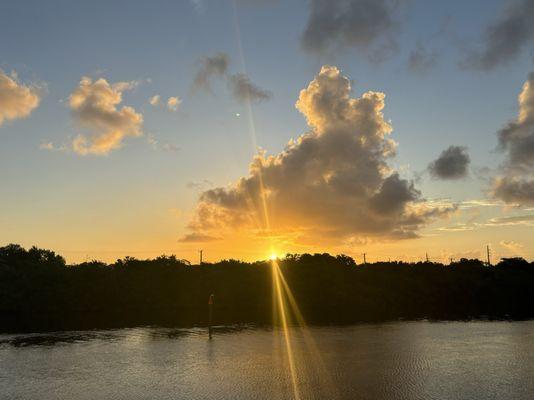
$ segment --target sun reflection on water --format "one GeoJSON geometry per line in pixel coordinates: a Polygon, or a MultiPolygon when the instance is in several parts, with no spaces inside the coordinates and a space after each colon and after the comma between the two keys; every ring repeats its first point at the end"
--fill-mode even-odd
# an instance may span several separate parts
{"type": "Polygon", "coordinates": [[[308,328],[294,296],[281,269],[278,259],[271,259],[273,287],[273,324],[279,329],[274,329],[275,334],[280,334],[283,345],[284,356],[287,364],[294,400],[311,397],[304,394],[301,382],[310,381],[311,375],[316,375],[314,381],[320,383],[319,387],[312,388],[314,397],[322,393],[329,398],[336,398],[337,391],[331,380],[328,370],[325,366],[320,352],[308,328]]]}

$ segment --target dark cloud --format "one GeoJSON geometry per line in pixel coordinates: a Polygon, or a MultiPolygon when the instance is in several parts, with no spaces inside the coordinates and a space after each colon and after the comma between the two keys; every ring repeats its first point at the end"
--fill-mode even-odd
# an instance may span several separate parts
{"type": "Polygon", "coordinates": [[[525,205],[534,205],[534,74],[531,73],[526,81],[518,98],[519,106],[519,114],[517,118],[509,123],[498,132],[499,144],[499,149],[505,152],[506,158],[502,169],[503,174],[494,180],[493,195],[507,203],[525,205]]]}
{"type": "Polygon", "coordinates": [[[497,179],[493,188],[493,195],[507,203],[534,206],[534,180],[530,180],[511,177],[506,177],[497,179]]]}
{"type": "Polygon", "coordinates": [[[220,187],[205,191],[201,194],[194,217],[189,226],[194,233],[221,236],[238,232],[262,231],[275,232],[279,236],[285,232],[293,238],[297,232],[300,240],[352,240],[367,237],[392,240],[415,237],[419,229],[433,219],[449,213],[452,207],[435,207],[422,201],[412,182],[403,179],[389,167],[388,160],[395,155],[395,143],[389,138],[392,128],[383,115],[385,94],[376,92],[368,92],[357,98],[352,98],[350,81],[335,67],[325,65],[309,86],[301,91],[296,107],[306,118],[310,131],[289,142],[285,150],[273,157],[260,152],[252,161],[248,176],[242,177],[229,187],[220,187]]]}
{"type": "Polygon", "coordinates": [[[229,56],[224,53],[219,53],[213,56],[208,56],[204,57],[200,60],[198,69],[192,86],[197,89],[211,90],[210,81],[212,77],[224,77],[227,72],[229,64],[229,56]]]}
{"type": "Polygon", "coordinates": [[[380,61],[388,56],[397,46],[393,35],[398,25],[397,14],[398,7],[401,1],[397,0],[310,0],[310,13],[305,30],[301,38],[301,43],[304,50],[313,53],[322,53],[343,48],[356,48],[363,51],[372,61],[380,61]]]}
{"type": "Polygon", "coordinates": [[[199,63],[199,68],[196,74],[193,84],[193,89],[200,89],[212,92],[210,82],[212,77],[217,77],[226,81],[233,97],[240,102],[269,100],[272,96],[272,93],[259,87],[252,83],[246,74],[240,73],[229,75],[228,71],[230,62],[229,56],[224,53],[219,53],[214,56],[203,57],[199,63]]]}
{"type": "Polygon", "coordinates": [[[484,35],[482,49],[471,51],[462,64],[463,66],[482,70],[490,70],[496,67],[510,63],[517,59],[525,47],[532,43],[534,39],[534,0],[516,0],[511,2],[500,18],[492,24],[488,26],[484,35]]]}
{"type": "Polygon", "coordinates": [[[530,73],[527,80],[524,85],[518,99],[519,103],[519,115],[517,119],[509,123],[502,129],[498,133],[500,149],[506,151],[508,156],[507,166],[511,168],[525,170],[530,170],[534,169],[534,73],[530,73]]]}
{"type": "Polygon", "coordinates": [[[470,162],[470,158],[466,148],[459,146],[451,146],[440,154],[438,158],[429,165],[428,169],[432,176],[437,179],[458,179],[466,177],[468,173],[468,167],[470,162]]]}
{"type": "Polygon", "coordinates": [[[270,99],[273,95],[268,91],[264,90],[253,84],[250,80],[247,75],[241,73],[229,76],[228,84],[230,88],[235,99],[241,102],[254,101],[261,101],[270,99]]]}
{"type": "Polygon", "coordinates": [[[410,53],[408,61],[408,67],[412,72],[417,73],[424,73],[431,69],[436,65],[438,54],[434,51],[429,51],[426,47],[421,44],[417,44],[416,48],[410,53]]]}
{"type": "Polygon", "coordinates": [[[178,242],[185,243],[197,243],[215,241],[220,240],[220,238],[215,237],[207,235],[196,233],[191,233],[185,235],[178,239],[178,242]]]}

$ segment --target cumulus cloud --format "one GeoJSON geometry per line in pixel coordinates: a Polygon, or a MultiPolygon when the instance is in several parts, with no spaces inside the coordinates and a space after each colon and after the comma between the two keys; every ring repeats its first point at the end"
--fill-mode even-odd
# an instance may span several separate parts
{"type": "Polygon", "coordinates": [[[193,82],[193,89],[201,89],[211,91],[211,86],[210,82],[213,77],[224,77],[227,73],[229,62],[229,56],[224,53],[219,53],[213,56],[208,56],[204,57],[200,60],[198,69],[193,82]]]}
{"type": "Polygon", "coordinates": [[[159,95],[153,95],[149,100],[149,104],[155,107],[159,106],[161,103],[161,96],[159,95]]]}
{"type": "Polygon", "coordinates": [[[256,101],[261,101],[270,99],[273,95],[268,91],[264,90],[260,88],[251,82],[247,75],[240,73],[229,77],[229,86],[235,99],[241,102],[256,101]]]}
{"type": "Polygon", "coordinates": [[[310,13],[305,30],[301,38],[301,43],[304,50],[314,53],[323,53],[342,48],[355,48],[363,51],[372,61],[380,61],[393,51],[397,46],[394,36],[396,29],[399,24],[397,16],[398,7],[401,2],[397,0],[310,0],[310,13]]]}
{"type": "Polygon", "coordinates": [[[507,203],[523,205],[534,205],[534,73],[531,73],[526,81],[518,98],[519,108],[519,115],[515,120],[510,122],[498,132],[499,148],[507,155],[503,168],[503,175],[494,179],[493,195],[507,203]]]}
{"type": "Polygon", "coordinates": [[[428,165],[428,169],[432,176],[437,179],[458,179],[466,177],[468,173],[468,167],[470,162],[470,158],[466,148],[459,146],[451,146],[440,154],[438,158],[428,165]]]}
{"type": "Polygon", "coordinates": [[[149,104],[155,107],[165,107],[168,111],[175,112],[179,109],[183,101],[179,96],[173,96],[169,97],[166,101],[162,100],[161,95],[155,95],[149,98],[149,104]]]}
{"type": "Polygon", "coordinates": [[[176,112],[181,104],[182,104],[182,100],[181,98],[176,96],[177,97],[169,97],[167,101],[167,109],[170,111],[176,112]]]}
{"type": "Polygon", "coordinates": [[[493,195],[506,203],[524,205],[534,205],[534,180],[530,179],[530,180],[518,178],[510,176],[496,178],[493,187],[493,195]]]}
{"type": "Polygon", "coordinates": [[[370,91],[357,98],[351,98],[351,82],[335,67],[325,65],[309,86],[301,91],[296,107],[306,118],[310,131],[289,142],[285,150],[278,155],[268,156],[263,151],[253,158],[248,175],[229,186],[210,189],[201,193],[195,214],[189,225],[193,233],[211,235],[215,233],[245,231],[285,233],[294,236],[296,231],[301,239],[314,238],[322,240],[351,240],[364,237],[383,239],[415,238],[419,229],[434,218],[443,216],[452,211],[452,207],[434,207],[421,201],[419,192],[412,183],[400,177],[398,173],[389,167],[388,160],[395,155],[395,143],[389,138],[392,128],[384,118],[383,113],[385,94],[370,91]]]}
{"type": "Polygon", "coordinates": [[[87,134],[80,134],[73,140],[72,145],[74,151],[83,155],[90,154],[103,155],[122,146],[123,141],[127,136],[136,137],[142,135],[143,116],[130,106],[124,106],[118,110],[117,106],[122,102],[122,92],[135,87],[136,82],[119,82],[112,85],[102,78],[95,81],[88,77],[83,77],[79,85],[69,98],[69,103],[74,119],[80,128],[85,130],[87,134]]]}
{"type": "Polygon", "coordinates": [[[534,24],[531,23],[534,19],[534,0],[513,0],[497,21],[486,28],[483,40],[482,48],[469,53],[466,59],[463,63],[464,66],[482,70],[490,70],[499,66],[508,64],[517,59],[526,46],[530,45],[534,40],[534,24]]]}
{"type": "Polygon", "coordinates": [[[501,149],[507,152],[508,156],[507,164],[510,167],[527,171],[534,169],[534,73],[530,73],[527,80],[524,84],[521,92],[518,98],[519,108],[519,114],[517,119],[511,122],[498,132],[499,141],[499,145],[501,149]]]}
{"type": "Polygon", "coordinates": [[[28,117],[35,108],[37,108],[40,102],[40,89],[35,85],[26,85],[20,82],[15,71],[9,75],[0,69],[0,126],[7,120],[11,120],[20,119],[28,117]]]}
{"type": "Polygon", "coordinates": [[[409,56],[408,62],[408,66],[409,70],[415,73],[424,73],[430,70],[436,65],[437,61],[437,53],[434,51],[429,51],[426,47],[419,43],[414,50],[412,50],[409,56]]]}

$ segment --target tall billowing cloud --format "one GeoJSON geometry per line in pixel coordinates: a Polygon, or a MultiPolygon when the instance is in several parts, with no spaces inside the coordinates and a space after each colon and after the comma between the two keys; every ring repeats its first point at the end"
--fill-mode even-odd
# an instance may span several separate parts
{"type": "Polygon", "coordinates": [[[249,78],[245,74],[236,74],[229,77],[229,86],[235,99],[241,102],[254,101],[258,101],[267,100],[271,98],[272,94],[265,90],[260,88],[251,82],[249,78]]]}
{"type": "Polygon", "coordinates": [[[503,166],[504,174],[496,179],[494,183],[493,194],[497,197],[508,203],[524,205],[534,205],[534,73],[531,73],[526,81],[518,98],[519,106],[519,114],[516,120],[510,122],[502,129],[498,133],[500,149],[506,153],[506,159],[503,166]]]}
{"type": "Polygon", "coordinates": [[[483,70],[490,70],[496,67],[510,63],[517,59],[526,46],[534,42],[534,25],[532,22],[534,19],[534,0],[513,0],[498,21],[488,26],[485,33],[482,50],[474,51],[468,56],[464,63],[465,66],[483,70]]]}
{"type": "Polygon", "coordinates": [[[35,86],[22,84],[18,79],[16,73],[12,73],[11,75],[7,75],[4,71],[0,70],[0,126],[7,120],[12,120],[25,118],[29,116],[34,109],[38,107],[40,100],[39,88],[35,86]]]}
{"type": "Polygon", "coordinates": [[[128,82],[121,82],[111,85],[103,78],[94,81],[90,78],[83,76],[78,87],[69,98],[69,105],[76,123],[88,134],[79,134],[73,141],[72,145],[74,151],[82,155],[91,154],[102,155],[107,154],[111,151],[120,147],[126,137],[136,137],[142,135],[143,116],[130,106],[123,106],[120,110],[117,106],[122,102],[122,93],[126,90],[130,89],[136,84],[128,82]]]}
{"type": "Polygon", "coordinates": [[[325,65],[307,88],[301,91],[296,107],[306,118],[310,131],[291,141],[283,152],[272,157],[260,152],[250,164],[249,174],[228,187],[219,187],[202,192],[195,214],[189,226],[193,233],[200,235],[215,236],[238,231],[277,232],[282,235],[296,235],[301,238],[347,240],[364,237],[390,239],[415,237],[419,229],[433,218],[448,213],[450,208],[433,208],[420,201],[420,193],[412,183],[402,178],[388,166],[387,160],[395,155],[395,143],[389,138],[392,128],[383,115],[385,94],[370,91],[357,98],[351,98],[351,82],[335,67],[325,65]]]}
{"type": "Polygon", "coordinates": [[[437,179],[458,179],[466,177],[468,173],[468,167],[470,162],[470,158],[466,148],[459,146],[451,146],[440,154],[438,158],[428,165],[428,169],[433,177],[437,179]]]}
{"type": "Polygon", "coordinates": [[[398,25],[397,15],[399,0],[310,0],[310,15],[304,32],[301,38],[301,44],[305,50],[314,53],[322,53],[343,48],[355,48],[361,50],[373,60],[380,61],[397,46],[394,37],[394,33],[398,25]]]}
{"type": "Polygon", "coordinates": [[[208,56],[204,57],[200,60],[198,69],[194,79],[193,86],[196,89],[211,90],[210,81],[212,77],[224,77],[227,73],[229,62],[229,58],[227,54],[223,53],[219,53],[213,56],[208,56]]]}

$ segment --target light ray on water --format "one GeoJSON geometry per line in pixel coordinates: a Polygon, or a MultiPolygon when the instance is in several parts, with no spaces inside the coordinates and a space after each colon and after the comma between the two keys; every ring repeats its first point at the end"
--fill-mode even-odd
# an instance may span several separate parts
{"type": "MultiPolygon", "coordinates": [[[[303,380],[306,367],[313,366],[320,381],[324,383],[317,391],[323,391],[331,398],[335,398],[334,386],[330,384],[328,371],[324,366],[322,358],[313,338],[306,327],[305,321],[289,286],[283,274],[277,259],[271,259],[272,272],[273,324],[279,327],[283,338],[285,357],[287,362],[294,400],[299,400],[303,398],[302,389],[298,383],[303,380]],[[296,349],[293,345],[295,341],[290,332],[295,332],[295,324],[302,336],[306,347],[306,353],[313,358],[311,363],[306,362],[303,351],[301,357],[297,357],[296,349]]],[[[270,243],[270,254],[276,254],[274,243],[274,238],[270,235],[271,227],[268,204],[268,198],[261,166],[258,170],[258,184],[259,204],[254,201],[254,194],[250,193],[250,206],[255,207],[259,206],[261,210],[256,209],[254,214],[260,216],[259,220],[263,219],[263,223],[260,229],[266,233],[270,243]]],[[[245,104],[247,113],[250,138],[254,151],[258,151],[256,126],[255,126],[253,110],[250,98],[246,98],[245,104]]],[[[236,0],[233,1],[235,30],[238,50],[243,74],[247,74],[242,44],[236,0]]]]}
{"type": "Polygon", "coordinates": [[[286,352],[294,398],[296,400],[300,400],[300,395],[297,372],[295,366],[295,360],[290,336],[286,304],[285,298],[280,280],[280,269],[277,261],[273,259],[272,264],[273,283],[275,288],[277,303],[277,309],[279,313],[282,331],[286,348],[286,352]]]}

